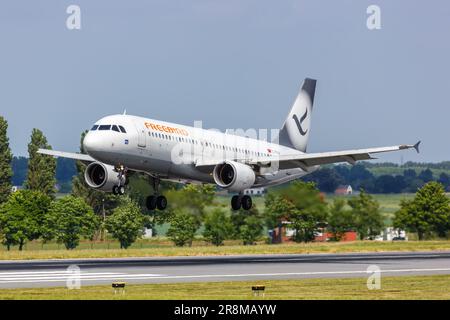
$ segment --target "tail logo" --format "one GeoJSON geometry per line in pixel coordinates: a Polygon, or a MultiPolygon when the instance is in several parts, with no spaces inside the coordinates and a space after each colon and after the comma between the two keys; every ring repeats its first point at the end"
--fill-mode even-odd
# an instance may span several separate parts
{"type": "Polygon", "coordinates": [[[302,136],[305,136],[307,134],[308,130],[309,129],[303,130],[302,125],[303,121],[307,118],[308,112],[307,108],[304,114],[301,118],[300,121],[295,113],[293,116],[294,117],[292,117],[296,124],[299,131],[302,136]]]}

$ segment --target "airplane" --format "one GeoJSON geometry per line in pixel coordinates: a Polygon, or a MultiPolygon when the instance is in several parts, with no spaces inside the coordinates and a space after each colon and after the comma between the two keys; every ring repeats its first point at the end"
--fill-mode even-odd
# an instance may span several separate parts
{"type": "Polygon", "coordinates": [[[354,165],[357,161],[374,159],[371,154],[404,150],[414,148],[418,153],[420,141],[413,145],[401,145],[386,147],[315,153],[306,153],[311,123],[311,115],[313,107],[317,81],[306,77],[276,140],[271,142],[228,133],[214,131],[162,121],[124,114],[107,116],[97,121],[86,135],[83,142],[83,148],[87,154],[65,152],[43,149],[38,149],[39,153],[57,157],[64,157],[84,161],[87,165],[84,176],[88,186],[102,191],[122,195],[126,193],[127,177],[136,172],[147,174],[155,192],[146,198],[146,205],[149,210],[164,210],[167,206],[167,198],[159,192],[160,182],[166,180],[181,183],[199,183],[214,184],[235,194],[231,199],[232,210],[249,210],[252,206],[251,196],[243,193],[247,189],[280,185],[299,178],[317,170],[321,165],[344,162],[354,165]]]}

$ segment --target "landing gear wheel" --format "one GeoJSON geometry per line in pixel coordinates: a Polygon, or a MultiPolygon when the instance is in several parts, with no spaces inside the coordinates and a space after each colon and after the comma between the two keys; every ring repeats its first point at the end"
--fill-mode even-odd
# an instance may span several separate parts
{"type": "Polygon", "coordinates": [[[116,185],[114,186],[112,191],[114,195],[124,195],[125,193],[125,188],[124,186],[120,186],[116,185]]]}
{"type": "Polygon", "coordinates": [[[237,195],[236,195],[232,197],[231,202],[231,206],[233,210],[239,210],[241,207],[241,200],[239,196],[237,195]]]}
{"type": "Polygon", "coordinates": [[[156,199],[156,205],[159,210],[165,210],[167,206],[167,200],[165,196],[158,196],[156,199]]]}
{"type": "Polygon", "coordinates": [[[250,196],[246,195],[244,195],[241,200],[242,206],[243,209],[246,210],[250,210],[252,207],[252,200],[250,196]]]}
{"type": "Polygon", "coordinates": [[[156,209],[157,205],[157,197],[153,196],[148,196],[146,200],[146,205],[147,209],[151,211],[156,209]]]}

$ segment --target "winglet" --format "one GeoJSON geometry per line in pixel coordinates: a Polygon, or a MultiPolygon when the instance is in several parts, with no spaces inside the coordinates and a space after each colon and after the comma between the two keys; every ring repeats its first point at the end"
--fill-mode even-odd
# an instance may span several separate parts
{"type": "Polygon", "coordinates": [[[421,153],[420,152],[419,148],[421,141],[418,141],[417,143],[413,145],[413,146],[417,153],[421,153]]]}

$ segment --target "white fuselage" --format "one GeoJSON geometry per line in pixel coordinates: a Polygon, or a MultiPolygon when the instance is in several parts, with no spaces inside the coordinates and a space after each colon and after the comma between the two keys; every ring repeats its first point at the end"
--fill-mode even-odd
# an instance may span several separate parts
{"type": "MultiPolygon", "coordinates": [[[[113,115],[101,119],[95,123],[94,130],[89,131],[84,140],[84,147],[88,154],[96,160],[113,166],[122,165],[134,171],[142,172],[172,181],[187,182],[214,183],[212,168],[205,166],[197,166],[198,163],[218,162],[216,160],[225,160],[241,162],[247,159],[262,157],[277,157],[281,155],[288,155],[303,154],[299,150],[264,141],[230,134],[129,115],[113,115]]],[[[280,170],[272,165],[256,168],[256,180],[253,187],[257,187],[281,184],[299,178],[315,169],[305,171],[299,168],[280,170]]]]}

